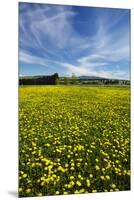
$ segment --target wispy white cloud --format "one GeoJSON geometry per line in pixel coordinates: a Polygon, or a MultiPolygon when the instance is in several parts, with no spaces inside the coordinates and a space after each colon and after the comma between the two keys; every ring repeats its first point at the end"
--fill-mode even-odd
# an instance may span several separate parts
{"type": "Polygon", "coordinates": [[[26,43],[27,41],[27,45],[31,46],[31,39],[30,39],[32,36],[32,44],[36,45],[40,48],[45,49],[44,47],[49,45],[51,49],[52,53],[53,52],[52,47],[54,50],[66,48],[64,47],[69,46],[71,46],[70,47],[81,41],[82,39],[73,28],[70,22],[71,22],[72,18],[77,14],[70,10],[72,9],[66,9],[66,7],[61,7],[55,6],[54,8],[49,7],[42,9],[37,8],[39,9],[30,12],[25,15],[25,20],[24,18],[23,20],[24,16],[20,16],[20,29],[24,34],[23,40],[22,42],[26,43]],[[29,26],[27,28],[27,24],[28,22],[29,26]],[[37,16],[37,19],[34,17],[37,16]],[[75,34],[75,37],[71,37],[74,36],[75,34]]]}
{"type": "Polygon", "coordinates": [[[95,18],[96,26],[96,31],[91,35],[83,37],[74,26],[77,18],[78,13],[71,8],[73,7],[59,6],[50,6],[48,5],[40,7],[37,3],[33,9],[26,9],[25,13],[20,13],[20,61],[25,63],[41,65],[46,67],[50,67],[50,64],[54,66],[59,66],[59,69],[63,68],[67,74],[71,75],[72,73],[76,73],[76,75],[90,75],[112,77],[120,78],[126,77],[125,72],[128,77],[128,70],[122,69],[121,62],[130,60],[130,43],[129,30],[124,26],[120,26],[118,29],[118,25],[126,14],[126,12],[116,12],[113,14],[111,16],[109,10],[103,12],[95,18]],[[35,49],[38,54],[34,55],[35,49]],[[111,63],[116,66],[111,67],[111,63]],[[120,68],[116,69],[117,64],[120,68]]]}
{"type": "Polygon", "coordinates": [[[67,63],[60,63],[61,66],[65,68],[66,72],[67,75],[71,75],[73,73],[77,74],[78,76],[81,75],[88,74],[89,72],[89,70],[88,69],[84,67],[80,67],[80,68],[74,65],[67,63]]]}
{"type": "Polygon", "coordinates": [[[104,55],[96,54],[93,54],[89,55],[82,57],[78,59],[78,62],[82,63],[86,63],[94,61],[96,61],[96,59],[105,59],[105,56],[104,55]]]}
{"type": "Polygon", "coordinates": [[[28,54],[28,53],[20,51],[19,56],[20,61],[21,61],[28,64],[33,64],[46,65],[47,63],[44,59],[37,56],[33,56],[28,54]]]}
{"type": "Polygon", "coordinates": [[[125,80],[130,78],[128,74],[123,70],[122,69],[121,71],[119,66],[113,71],[108,70],[104,70],[100,67],[105,66],[107,66],[107,63],[94,63],[90,64],[88,63],[89,66],[86,66],[86,64],[83,64],[83,62],[79,65],[75,65],[68,63],[64,62],[60,62],[52,60],[42,58],[37,56],[33,56],[31,55],[27,52],[20,52],[20,61],[21,61],[28,64],[40,65],[46,68],[50,67],[51,66],[58,66],[58,68],[64,69],[67,75],[71,75],[73,73],[77,74],[78,76],[83,75],[97,76],[111,78],[118,78],[122,79],[123,76],[125,80]],[[100,70],[96,70],[96,66],[98,69],[100,70]]]}
{"type": "Polygon", "coordinates": [[[120,62],[126,61],[130,62],[130,52],[129,29],[122,27],[120,29],[116,28],[111,31],[110,28],[111,28],[117,24],[121,20],[124,15],[124,14],[119,16],[118,20],[110,23],[100,18],[99,21],[98,26],[98,30],[94,36],[93,38],[89,39],[88,43],[83,45],[82,47],[83,47],[91,49],[93,50],[81,57],[77,60],[81,67],[86,66],[84,67],[89,66],[89,72],[88,74],[106,77],[111,78],[123,78],[127,79],[130,75],[128,73],[129,69],[126,71],[120,66],[120,62]],[[111,63],[112,61],[112,65],[116,65],[110,70],[111,63]],[[121,68],[117,70],[116,66],[117,66],[117,62],[119,67],[121,68]],[[99,71],[98,69],[99,66],[99,71]],[[105,66],[105,71],[104,69],[105,66]]]}
{"type": "Polygon", "coordinates": [[[65,68],[66,72],[67,75],[71,75],[73,73],[77,74],[78,76],[85,75],[94,76],[107,78],[120,79],[130,79],[130,78],[129,74],[126,74],[126,71],[122,70],[119,70],[118,68],[113,71],[112,69],[112,71],[107,69],[108,70],[103,70],[101,67],[98,71],[91,67],[89,68],[83,67],[85,66],[79,67],[75,67],[77,66],[66,63],[60,63],[58,64],[65,68]]]}

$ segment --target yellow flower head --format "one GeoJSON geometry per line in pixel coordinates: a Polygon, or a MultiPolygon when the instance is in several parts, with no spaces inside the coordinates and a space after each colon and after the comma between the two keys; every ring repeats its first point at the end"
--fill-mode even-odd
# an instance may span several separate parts
{"type": "Polygon", "coordinates": [[[100,176],[101,180],[105,180],[105,177],[104,176],[100,176]]]}
{"type": "Polygon", "coordinates": [[[89,177],[92,178],[93,178],[93,174],[89,174],[89,177]]]}
{"type": "Polygon", "coordinates": [[[85,191],[85,189],[83,188],[79,190],[79,193],[84,193],[85,191]]]}
{"type": "Polygon", "coordinates": [[[29,187],[26,191],[27,194],[31,192],[31,189],[29,187]]]}
{"type": "Polygon", "coordinates": [[[78,181],[75,183],[79,186],[81,186],[82,185],[80,181],[78,181]]]}
{"type": "Polygon", "coordinates": [[[58,191],[56,191],[55,194],[58,195],[61,193],[58,191]]]}
{"type": "Polygon", "coordinates": [[[90,187],[91,184],[89,179],[87,179],[86,182],[88,187],[90,187]]]}
{"type": "Polygon", "coordinates": [[[27,174],[23,174],[23,178],[26,178],[27,176],[27,174]]]}
{"type": "Polygon", "coordinates": [[[92,193],[96,193],[98,191],[94,189],[93,191],[92,189],[92,193]]]}
{"type": "Polygon", "coordinates": [[[104,177],[108,180],[110,180],[110,176],[108,175],[107,175],[104,177]]]}
{"type": "Polygon", "coordinates": [[[37,196],[42,196],[42,193],[38,193],[37,196]]]}
{"type": "Polygon", "coordinates": [[[65,191],[63,194],[66,195],[69,193],[65,191]]]}
{"type": "Polygon", "coordinates": [[[70,180],[73,180],[74,178],[74,176],[70,176],[70,180]]]}
{"type": "Polygon", "coordinates": [[[104,189],[104,192],[108,192],[108,190],[106,189],[104,189]]]}
{"type": "Polygon", "coordinates": [[[73,193],[78,194],[79,194],[79,191],[77,190],[73,193]]]}
{"type": "Polygon", "coordinates": [[[112,189],[113,188],[116,188],[116,185],[115,184],[111,184],[112,189]]]}
{"type": "Polygon", "coordinates": [[[95,168],[97,171],[101,169],[100,168],[97,164],[95,167],[95,168]]]}
{"type": "Polygon", "coordinates": [[[22,192],[22,188],[19,188],[19,192],[22,192]]]}

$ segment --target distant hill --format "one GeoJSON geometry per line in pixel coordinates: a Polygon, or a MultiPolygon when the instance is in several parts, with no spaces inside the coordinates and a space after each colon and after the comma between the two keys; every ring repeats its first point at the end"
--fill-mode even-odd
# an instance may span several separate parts
{"type": "Polygon", "coordinates": [[[93,76],[79,76],[78,79],[81,80],[108,80],[108,78],[101,77],[93,76]]]}

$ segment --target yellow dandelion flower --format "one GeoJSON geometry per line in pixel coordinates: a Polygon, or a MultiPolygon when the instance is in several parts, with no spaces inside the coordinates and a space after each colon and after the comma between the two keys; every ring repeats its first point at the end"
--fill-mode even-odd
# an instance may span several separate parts
{"type": "Polygon", "coordinates": [[[75,185],[74,181],[70,181],[70,185],[73,186],[75,185]]]}
{"type": "Polygon", "coordinates": [[[102,168],[102,172],[105,173],[105,168],[102,168]]]}
{"type": "Polygon", "coordinates": [[[101,180],[105,180],[105,177],[104,176],[100,176],[101,180]]]}
{"type": "Polygon", "coordinates": [[[131,174],[130,170],[128,170],[127,175],[130,176],[131,174]]]}
{"type": "Polygon", "coordinates": [[[44,145],[47,147],[50,147],[50,144],[48,143],[44,145]]]}
{"type": "Polygon", "coordinates": [[[26,191],[27,194],[31,192],[31,189],[29,187],[26,191]]]}
{"type": "Polygon", "coordinates": [[[112,188],[116,188],[116,185],[114,184],[111,185],[112,188]]]}
{"type": "Polygon", "coordinates": [[[81,174],[78,174],[78,178],[82,179],[80,178],[82,177],[81,174]]]}
{"type": "Polygon", "coordinates": [[[75,183],[79,186],[81,186],[82,185],[80,181],[78,181],[75,183]]]}
{"type": "Polygon", "coordinates": [[[42,193],[38,193],[37,196],[42,196],[42,193]]]}
{"type": "Polygon", "coordinates": [[[26,178],[27,176],[27,174],[23,174],[23,178],[26,178]]]}
{"type": "Polygon", "coordinates": [[[19,188],[19,192],[22,192],[22,188],[19,188]]]}
{"type": "Polygon", "coordinates": [[[73,180],[74,178],[74,176],[70,176],[70,180],[73,180]]]}
{"type": "Polygon", "coordinates": [[[75,164],[79,167],[80,167],[81,163],[79,163],[75,164]]]}
{"type": "Polygon", "coordinates": [[[101,169],[100,168],[97,164],[95,167],[95,168],[97,171],[101,169]]]}
{"type": "Polygon", "coordinates": [[[73,193],[78,194],[79,194],[79,191],[77,190],[73,193]]]}
{"type": "Polygon", "coordinates": [[[69,193],[65,191],[63,194],[66,195],[69,193]]]}
{"type": "Polygon", "coordinates": [[[107,175],[104,177],[108,180],[110,180],[110,176],[108,175],[107,175]]]}
{"type": "Polygon", "coordinates": [[[114,161],[118,164],[119,162],[119,160],[114,161]]]}
{"type": "Polygon", "coordinates": [[[70,163],[72,164],[70,165],[74,167],[76,165],[74,163],[70,163]]]}
{"type": "Polygon", "coordinates": [[[79,190],[79,193],[84,193],[85,191],[85,189],[83,188],[79,190]]]}
{"type": "Polygon", "coordinates": [[[41,184],[39,185],[44,186],[45,182],[41,182],[41,184]]]}
{"type": "Polygon", "coordinates": [[[91,184],[89,179],[87,179],[86,182],[88,187],[90,187],[91,184]]]}
{"type": "Polygon", "coordinates": [[[108,192],[108,190],[106,189],[104,189],[104,192],[108,192]]]}
{"type": "Polygon", "coordinates": [[[89,177],[92,178],[93,178],[93,174],[89,174],[89,177]]]}
{"type": "Polygon", "coordinates": [[[58,191],[56,191],[55,194],[58,195],[61,193],[58,191]]]}
{"type": "Polygon", "coordinates": [[[32,155],[36,154],[35,150],[34,152],[33,150],[32,155]]]}
{"type": "Polygon", "coordinates": [[[35,167],[36,164],[34,163],[32,163],[32,167],[35,167]]]}
{"type": "Polygon", "coordinates": [[[76,169],[73,167],[71,167],[70,170],[72,170],[72,171],[76,169]]]}
{"type": "Polygon", "coordinates": [[[92,189],[92,193],[96,193],[98,191],[94,189],[93,191],[92,189]]]}

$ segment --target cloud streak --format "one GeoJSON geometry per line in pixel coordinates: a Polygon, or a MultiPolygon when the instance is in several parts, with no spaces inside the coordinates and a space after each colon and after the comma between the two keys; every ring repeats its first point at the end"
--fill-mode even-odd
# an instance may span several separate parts
{"type": "Polygon", "coordinates": [[[75,73],[77,75],[86,75],[105,76],[109,78],[122,78],[126,79],[129,78],[130,51],[129,20],[129,14],[128,10],[112,9],[92,8],[92,14],[90,14],[90,7],[85,17],[83,17],[84,8],[79,8],[68,6],[62,6],[34,4],[20,3],[20,18],[19,22],[20,28],[20,37],[19,41],[20,53],[19,59],[20,63],[34,65],[34,64],[49,68],[51,73],[57,72],[62,75],[75,73]],[[117,70],[117,65],[119,66],[117,70]]]}

